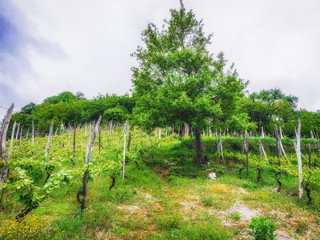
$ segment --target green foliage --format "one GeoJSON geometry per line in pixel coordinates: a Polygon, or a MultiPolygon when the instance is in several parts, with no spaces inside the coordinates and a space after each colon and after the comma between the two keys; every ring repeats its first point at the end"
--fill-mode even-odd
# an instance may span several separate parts
{"type": "Polygon", "coordinates": [[[0,227],[0,239],[12,240],[17,239],[25,240],[32,239],[56,239],[55,237],[59,234],[59,230],[57,228],[50,231],[49,230],[50,223],[52,222],[52,219],[39,216],[29,215],[19,222],[14,220],[7,222],[2,223],[0,227]]]}
{"type": "Polygon", "coordinates": [[[186,222],[182,223],[180,227],[177,229],[172,230],[169,234],[168,233],[167,239],[174,239],[178,240],[179,239],[196,240],[200,239],[209,240],[221,240],[232,239],[232,237],[230,233],[220,225],[219,221],[215,219],[206,219],[208,220],[204,221],[200,224],[195,224],[191,222],[186,222]]]}
{"type": "Polygon", "coordinates": [[[213,198],[209,195],[210,196],[203,196],[201,200],[203,205],[206,206],[212,206],[214,202],[213,198]]]}
{"type": "Polygon", "coordinates": [[[240,213],[238,212],[232,212],[231,214],[230,212],[229,218],[230,218],[236,221],[240,219],[240,213]]]}
{"type": "Polygon", "coordinates": [[[181,228],[180,227],[182,219],[182,218],[179,214],[175,213],[171,214],[172,213],[165,215],[161,216],[161,218],[158,218],[155,220],[160,229],[162,229],[169,230],[181,228]]]}
{"type": "Polygon", "coordinates": [[[171,10],[171,19],[166,21],[160,32],[154,24],[149,24],[147,28],[142,35],[146,48],[139,47],[133,55],[138,59],[139,67],[133,67],[133,79],[134,89],[133,96],[136,102],[133,112],[133,119],[136,124],[143,127],[147,131],[151,131],[154,127],[169,125],[173,126],[187,123],[195,130],[200,130],[208,124],[208,120],[218,118],[218,123],[223,124],[238,112],[237,103],[243,95],[243,91],[246,85],[237,75],[236,71],[230,71],[224,74],[225,60],[221,52],[215,61],[206,48],[210,43],[211,35],[205,37],[202,21],[197,20],[192,10],[188,11],[181,3],[181,8],[177,10],[171,10]]]}
{"type": "Polygon", "coordinates": [[[277,227],[273,220],[269,219],[265,217],[256,217],[258,218],[253,217],[250,224],[249,225],[249,229],[248,234],[254,237],[254,239],[259,240],[273,240],[277,237],[276,236],[274,233],[277,227]]]}
{"type": "Polygon", "coordinates": [[[61,124],[67,125],[76,125],[91,121],[98,118],[100,115],[104,116],[104,120],[108,122],[112,120],[115,123],[119,122],[120,123],[124,122],[131,115],[134,102],[127,94],[122,96],[112,95],[99,96],[91,100],[85,99],[81,93],[74,94],[70,92],[64,92],[58,95],[50,97],[44,100],[42,104],[37,104],[31,103],[23,107],[20,112],[13,114],[12,118],[12,122],[16,121],[22,125],[24,134],[25,135],[29,128],[29,134],[31,134],[32,122],[33,120],[37,131],[47,132],[52,121],[55,123],[55,128],[60,128],[61,124]]]}

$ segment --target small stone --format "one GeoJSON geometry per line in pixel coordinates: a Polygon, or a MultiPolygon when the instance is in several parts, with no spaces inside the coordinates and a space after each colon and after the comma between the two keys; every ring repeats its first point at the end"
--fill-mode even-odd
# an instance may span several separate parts
{"type": "Polygon", "coordinates": [[[211,179],[216,179],[217,177],[216,173],[212,172],[210,173],[209,173],[208,177],[211,179]]]}

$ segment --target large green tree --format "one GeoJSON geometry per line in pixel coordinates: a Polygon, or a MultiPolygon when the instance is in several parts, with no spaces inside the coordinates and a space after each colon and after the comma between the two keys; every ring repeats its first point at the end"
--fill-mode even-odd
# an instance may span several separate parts
{"type": "Polygon", "coordinates": [[[134,86],[133,95],[136,105],[133,111],[134,122],[149,131],[156,127],[162,127],[168,125],[180,125],[185,122],[190,125],[195,133],[197,161],[198,165],[202,164],[201,131],[208,124],[208,120],[215,120],[222,116],[227,117],[231,115],[232,109],[229,108],[227,114],[223,114],[223,109],[221,106],[227,103],[226,98],[228,98],[231,105],[240,96],[245,85],[242,81],[238,79],[235,72],[224,73],[225,62],[223,58],[223,54],[219,54],[217,60],[213,59],[212,55],[208,52],[207,47],[210,43],[211,35],[206,36],[203,30],[203,22],[197,20],[192,10],[187,11],[181,0],[181,6],[179,10],[170,10],[171,14],[171,18],[166,21],[161,31],[154,24],[150,23],[142,34],[142,38],[145,45],[143,48],[139,46],[133,55],[137,58],[139,65],[133,68],[133,84],[134,86]],[[226,93],[222,88],[218,88],[219,84],[226,84],[228,81],[234,85],[234,91],[226,93]]]}

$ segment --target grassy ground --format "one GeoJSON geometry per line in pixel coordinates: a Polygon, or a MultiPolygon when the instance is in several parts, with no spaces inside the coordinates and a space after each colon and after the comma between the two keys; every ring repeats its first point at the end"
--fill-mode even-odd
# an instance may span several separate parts
{"type": "Polygon", "coordinates": [[[262,175],[262,181],[257,184],[255,168],[250,169],[250,175],[247,179],[244,174],[240,179],[239,172],[240,164],[230,162],[229,166],[223,165],[210,158],[210,165],[200,168],[194,165],[193,153],[178,142],[161,143],[161,147],[153,149],[151,159],[146,162],[141,161],[129,163],[126,167],[126,179],[117,176],[115,187],[110,191],[111,178],[106,176],[92,176],[88,185],[87,208],[84,212],[79,211],[80,206],[76,199],[76,195],[81,185],[79,181],[73,182],[59,189],[36,209],[31,212],[21,224],[13,220],[18,210],[22,209],[21,205],[15,203],[13,199],[6,200],[0,215],[1,227],[1,234],[7,234],[5,239],[17,239],[18,234],[26,234],[18,239],[246,239],[251,238],[248,234],[249,225],[253,217],[259,217],[264,216],[274,221],[277,227],[276,231],[277,239],[320,239],[319,193],[313,192],[314,201],[308,206],[306,197],[299,201],[296,196],[297,188],[296,180],[281,175],[285,187],[280,192],[276,191],[277,184],[273,177],[274,173],[271,168],[266,168],[262,175]],[[209,172],[215,172],[218,177],[213,180],[208,178],[209,172]],[[181,152],[186,155],[186,164],[182,163],[180,157],[181,152]]]}

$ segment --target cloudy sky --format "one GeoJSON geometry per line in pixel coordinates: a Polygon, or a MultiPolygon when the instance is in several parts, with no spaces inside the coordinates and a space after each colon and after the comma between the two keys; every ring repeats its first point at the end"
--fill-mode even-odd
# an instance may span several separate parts
{"type": "MultiPolygon", "coordinates": [[[[100,94],[113,93],[120,94],[129,93],[131,86],[131,67],[137,63],[129,54],[134,52],[138,45],[142,45],[141,33],[150,21],[160,27],[163,23],[163,19],[169,19],[169,8],[179,8],[179,0],[9,0],[0,0],[0,117],[7,111],[3,108],[14,102],[16,111],[30,102],[40,103],[47,97],[55,95],[64,91],[83,92],[88,99],[100,94]]],[[[222,51],[230,63],[234,62],[241,78],[251,81],[247,90],[251,92],[264,89],[279,88],[285,93],[300,97],[298,107],[313,111],[320,109],[320,79],[318,71],[320,66],[320,1],[316,0],[196,0],[184,0],[185,7],[193,10],[198,19],[203,19],[206,33],[214,33],[209,51],[215,55],[222,51]]]]}

